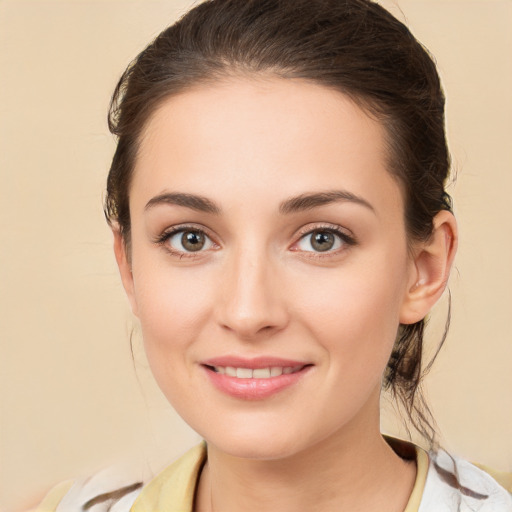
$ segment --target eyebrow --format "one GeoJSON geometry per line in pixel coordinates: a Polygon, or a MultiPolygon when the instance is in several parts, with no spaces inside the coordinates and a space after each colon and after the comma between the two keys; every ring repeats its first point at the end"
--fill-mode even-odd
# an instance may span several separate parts
{"type": "MultiPolygon", "coordinates": [[[[351,202],[365,207],[374,212],[373,206],[366,200],[348,191],[340,190],[312,193],[307,193],[284,200],[279,206],[279,212],[284,215],[313,209],[317,207],[337,202],[351,202]]],[[[152,198],[145,206],[146,211],[158,205],[167,204],[180,206],[192,209],[198,211],[218,215],[222,212],[221,208],[213,201],[203,196],[185,193],[163,193],[152,198]]]]}
{"type": "Polygon", "coordinates": [[[287,199],[280,204],[279,209],[280,213],[287,214],[308,210],[324,205],[336,202],[350,202],[358,204],[367,208],[374,212],[375,211],[372,205],[364,199],[348,191],[340,190],[333,190],[335,191],[330,191],[314,193],[308,193],[287,199]]]}
{"type": "Polygon", "coordinates": [[[217,215],[221,213],[221,209],[211,200],[205,197],[197,195],[184,193],[164,193],[154,197],[146,204],[145,209],[146,211],[158,205],[166,204],[186,207],[198,211],[217,215]]]}

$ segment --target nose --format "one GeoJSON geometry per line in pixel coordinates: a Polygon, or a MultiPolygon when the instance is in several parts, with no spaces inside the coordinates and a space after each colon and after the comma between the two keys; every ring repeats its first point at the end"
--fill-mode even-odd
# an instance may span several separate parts
{"type": "Polygon", "coordinates": [[[241,253],[226,263],[226,269],[222,278],[222,284],[219,288],[217,316],[218,321],[222,328],[231,332],[241,339],[248,340],[254,340],[264,336],[269,336],[283,329],[289,321],[285,300],[286,295],[276,262],[274,265],[264,253],[257,256],[254,253],[250,255],[241,253]]]}

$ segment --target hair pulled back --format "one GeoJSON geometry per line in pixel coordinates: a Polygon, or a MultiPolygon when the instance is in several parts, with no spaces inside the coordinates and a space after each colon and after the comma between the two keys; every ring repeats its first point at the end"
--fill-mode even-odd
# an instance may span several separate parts
{"type": "MultiPolygon", "coordinates": [[[[119,139],[108,177],[105,210],[107,220],[120,230],[128,249],[130,244],[129,190],[142,131],[153,113],[165,99],[191,87],[239,75],[264,75],[289,79],[304,79],[333,89],[347,95],[369,114],[382,123],[386,134],[388,170],[398,180],[404,195],[406,229],[410,240],[428,240],[432,232],[434,216],[442,209],[450,209],[450,199],[444,189],[450,166],[444,130],[444,97],[434,62],[427,52],[404,25],[378,4],[367,0],[209,0],[200,4],[163,32],[128,66],[115,89],[109,113],[109,128],[119,139]]],[[[432,418],[421,392],[420,382],[432,361],[422,370],[424,320],[411,325],[401,325],[383,382],[403,404],[414,427],[433,444],[435,437],[432,418]]]]}

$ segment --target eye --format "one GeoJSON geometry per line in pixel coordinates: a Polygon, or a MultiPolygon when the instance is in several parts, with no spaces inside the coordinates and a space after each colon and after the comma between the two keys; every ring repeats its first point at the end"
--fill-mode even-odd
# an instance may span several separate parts
{"type": "Polygon", "coordinates": [[[297,243],[296,246],[296,250],[319,253],[334,252],[340,249],[347,245],[354,245],[355,241],[351,236],[335,228],[318,228],[303,235],[297,243]]]}
{"type": "Polygon", "coordinates": [[[162,244],[173,253],[178,253],[181,255],[188,253],[195,253],[207,250],[215,247],[215,245],[208,235],[202,230],[195,228],[177,228],[163,234],[164,235],[157,241],[162,244]]]}

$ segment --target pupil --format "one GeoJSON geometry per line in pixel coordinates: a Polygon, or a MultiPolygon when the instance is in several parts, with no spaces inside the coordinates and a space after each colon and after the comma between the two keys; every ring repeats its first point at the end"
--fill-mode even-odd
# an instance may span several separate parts
{"type": "Polygon", "coordinates": [[[312,246],[318,251],[326,251],[332,248],[334,244],[334,234],[327,232],[324,231],[320,232],[315,232],[313,235],[312,246]]]}
{"type": "Polygon", "coordinates": [[[182,236],[182,243],[183,247],[190,251],[197,251],[201,249],[204,245],[205,241],[204,237],[201,233],[197,232],[187,231],[182,236]]]}

